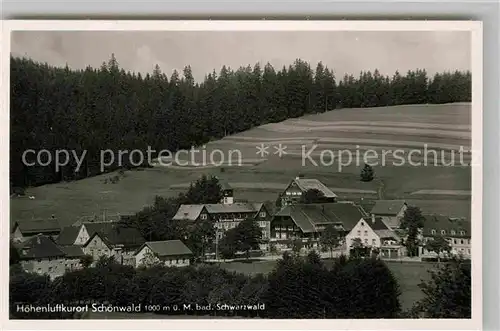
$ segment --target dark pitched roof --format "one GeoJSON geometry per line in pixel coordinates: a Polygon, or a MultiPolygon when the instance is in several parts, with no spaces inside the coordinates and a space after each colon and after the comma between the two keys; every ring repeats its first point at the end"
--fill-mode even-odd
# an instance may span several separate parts
{"type": "Polygon", "coordinates": [[[103,233],[110,231],[116,226],[117,222],[86,222],[82,223],[85,227],[90,238],[93,235],[98,232],[103,233]]]}
{"type": "Polygon", "coordinates": [[[21,233],[25,234],[26,233],[36,233],[36,234],[40,233],[59,232],[61,229],[61,227],[56,219],[51,218],[51,219],[28,220],[16,221],[14,225],[13,230],[14,230],[16,226],[20,229],[21,233]]]}
{"type": "Polygon", "coordinates": [[[423,215],[425,219],[423,228],[422,232],[423,236],[440,236],[442,235],[448,237],[467,238],[471,238],[471,223],[468,219],[455,218],[451,218],[447,216],[443,215],[432,214],[430,215],[423,215]],[[433,235],[432,230],[436,230],[433,235]],[[441,231],[445,231],[444,235],[441,231]]]}
{"type": "Polygon", "coordinates": [[[309,179],[301,178],[296,178],[293,180],[302,191],[306,191],[308,190],[315,189],[323,193],[323,195],[327,198],[334,198],[338,196],[333,192],[325,185],[320,181],[318,179],[314,179],[308,178],[309,179]]]}
{"type": "Polygon", "coordinates": [[[88,241],[83,245],[86,246],[97,234],[108,246],[112,247],[116,245],[122,245],[125,247],[136,247],[141,245],[146,241],[138,230],[134,228],[123,227],[113,222],[110,227],[107,225],[100,229],[93,229],[95,230],[90,236],[88,241]]]}
{"type": "Polygon", "coordinates": [[[81,247],[82,246],[73,245],[69,245],[71,246],[59,246],[60,249],[65,253],[66,257],[71,258],[77,258],[81,257],[85,255],[81,247]]]}
{"type": "Polygon", "coordinates": [[[192,251],[180,240],[167,240],[169,241],[164,241],[146,242],[138,251],[142,250],[143,247],[147,245],[155,254],[161,257],[166,256],[192,255],[192,251]]]}
{"type": "Polygon", "coordinates": [[[21,243],[16,247],[18,247],[19,255],[21,259],[40,259],[47,258],[64,257],[65,253],[58,247],[52,239],[46,236],[42,235],[37,235],[21,243]]]}
{"type": "Polygon", "coordinates": [[[371,211],[371,213],[377,215],[381,215],[394,216],[398,214],[406,203],[405,200],[377,200],[371,211]]]}
{"type": "Polygon", "coordinates": [[[73,245],[77,237],[80,230],[80,227],[76,226],[70,226],[68,227],[64,227],[61,231],[57,239],[57,243],[60,245],[73,245]]]}
{"type": "Polygon", "coordinates": [[[287,205],[274,215],[277,216],[289,216],[304,233],[315,232],[318,225],[337,224],[341,224],[346,231],[350,231],[357,223],[361,218],[366,216],[366,214],[360,206],[354,204],[344,203],[329,203],[325,204],[301,204],[287,205]]]}
{"type": "Polygon", "coordinates": [[[369,227],[382,239],[383,238],[393,238],[399,240],[400,238],[397,233],[390,229],[387,225],[382,219],[381,217],[375,217],[373,218],[369,217],[365,217],[364,220],[369,227]]]}

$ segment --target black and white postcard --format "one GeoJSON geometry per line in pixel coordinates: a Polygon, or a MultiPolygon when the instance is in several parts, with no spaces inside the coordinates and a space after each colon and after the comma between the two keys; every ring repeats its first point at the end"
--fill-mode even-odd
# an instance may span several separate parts
{"type": "Polygon", "coordinates": [[[3,151],[10,157],[1,182],[8,195],[2,213],[2,236],[5,271],[2,277],[9,323],[33,323],[59,328],[84,328],[164,327],[166,319],[171,327],[238,329],[242,327],[356,329],[481,329],[482,127],[482,27],[480,22],[408,21],[67,21],[5,21],[3,36],[3,151]]]}

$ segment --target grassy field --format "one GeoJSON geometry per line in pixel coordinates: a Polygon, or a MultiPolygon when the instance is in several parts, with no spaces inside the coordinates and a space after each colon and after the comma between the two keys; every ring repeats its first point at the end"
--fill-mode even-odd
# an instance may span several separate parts
{"type": "MultiPolygon", "coordinates": [[[[215,175],[235,185],[235,198],[256,201],[276,200],[278,194],[290,180],[299,174],[320,179],[343,199],[408,199],[411,204],[419,205],[425,213],[440,213],[455,216],[470,217],[471,172],[468,166],[443,166],[442,161],[449,161],[460,145],[470,149],[470,104],[450,104],[446,105],[419,105],[339,110],[268,124],[207,144],[194,160],[200,163],[204,149],[206,155],[215,150],[222,151],[225,158],[224,166],[196,167],[191,163],[186,166],[167,167],[160,165],[148,169],[127,171],[117,184],[105,184],[103,180],[115,174],[106,174],[74,182],[60,183],[27,189],[27,195],[35,196],[34,201],[26,198],[11,198],[11,222],[20,219],[45,218],[55,215],[63,225],[71,224],[81,217],[99,214],[127,214],[136,212],[153,201],[154,195],[171,196],[184,191],[189,183],[199,178],[202,174],[215,175]],[[385,157],[385,164],[374,166],[376,180],[365,184],[358,179],[363,164],[362,153],[369,149],[379,153],[377,161],[382,162],[381,151],[400,150],[405,155],[413,149],[425,152],[424,144],[437,149],[442,158],[436,166],[431,161],[427,166],[397,165],[395,156],[390,154],[385,157]],[[310,156],[316,162],[320,160],[320,151],[327,150],[334,153],[335,159],[324,157],[325,164],[314,165],[309,159],[303,160],[300,154],[303,148],[306,152],[316,143],[317,147],[310,156]],[[268,146],[269,155],[256,155],[256,146],[261,144],[268,146]],[[280,142],[286,153],[280,157],[274,154],[280,142]],[[347,165],[348,157],[340,154],[339,149],[353,154],[351,164],[347,165]],[[361,152],[361,159],[356,157],[355,151],[361,152]],[[232,166],[227,163],[230,155],[232,160],[232,166]]],[[[412,157],[413,162],[422,162],[423,156],[412,157]]],[[[470,160],[470,154],[465,153],[464,161],[470,160]]],[[[214,157],[215,163],[221,158],[214,157]]]]}
{"type": "MultiPolygon", "coordinates": [[[[434,263],[406,262],[396,262],[388,261],[386,263],[398,281],[401,291],[400,301],[403,309],[410,309],[415,302],[423,298],[423,294],[418,285],[420,284],[422,280],[429,280],[430,278],[428,271],[434,267],[434,263]]],[[[259,274],[257,273],[268,274],[273,270],[276,264],[276,261],[260,261],[249,263],[239,262],[221,263],[221,267],[231,271],[234,271],[246,274],[259,274]]],[[[324,263],[328,265],[328,261],[324,263]]]]}

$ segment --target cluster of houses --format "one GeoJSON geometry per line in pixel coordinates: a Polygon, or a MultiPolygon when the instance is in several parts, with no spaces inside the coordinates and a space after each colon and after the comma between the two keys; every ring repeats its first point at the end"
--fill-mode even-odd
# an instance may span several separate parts
{"type": "MultiPolygon", "coordinates": [[[[365,246],[377,251],[380,257],[387,259],[403,257],[406,253],[403,243],[404,234],[399,228],[408,205],[404,200],[378,200],[368,213],[361,205],[348,201],[338,201],[338,196],[317,179],[298,177],[292,180],[280,196],[281,208],[273,214],[265,203],[234,202],[234,191],[227,182],[223,184],[223,199],[217,204],[181,205],[174,217],[175,220],[194,223],[201,222],[213,222],[216,232],[216,242],[221,239],[226,231],[235,227],[242,221],[249,218],[254,219],[262,230],[262,250],[270,250],[270,244],[279,249],[288,249],[293,241],[300,240],[309,248],[319,248],[321,233],[329,226],[334,227],[343,239],[343,248],[348,256],[355,241],[365,246]],[[305,203],[302,198],[310,189],[321,193],[322,198],[321,203],[305,203]]],[[[102,256],[112,257],[120,263],[137,267],[152,262],[159,262],[169,266],[185,266],[190,264],[193,254],[189,248],[180,240],[159,241],[151,242],[146,241],[137,229],[120,227],[117,219],[110,219],[79,221],[70,226],[61,228],[56,218],[45,220],[15,221],[12,231],[12,238],[19,255],[21,263],[25,270],[55,277],[62,275],[68,270],[75,270],[81,268],[85,256],[91,256],[94,263],[102,256]]],[[[459,254],[465,257],[471,257],[471,232],[470,221],[441,215],[424,215],[425,219],[424,226],[419,235],[422,242],[441,236],[447,239],[451,248],[451,254],[459,254]]],[[[420,247],[419,255],[432,257],[436,254],[420,247]]]]}

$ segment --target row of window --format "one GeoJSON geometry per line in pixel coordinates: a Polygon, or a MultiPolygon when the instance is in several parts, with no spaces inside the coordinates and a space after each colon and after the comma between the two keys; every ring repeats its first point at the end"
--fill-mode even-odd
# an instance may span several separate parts
{"type": "MultiPolygon", "coordinates": [[[[217,232],[216,236],[219,240],[224,238],[224,233],[220,232],[217,232]]],[[[262,238],[268,238],[268,232],[266,230],[262,230],[262,238]]]]}
{"type": "MultiPolygon", "coordinates": [[[[458,233],[455,230],[451,230],[450,233],[450,235],[455,235],[458,233]]],[[[446,230],[442,230],[440,231],[441,235],[447,235],[446,230]]],[[[437,233],[438,232],[434,229],[432,229],[431,231],[431,235],[432,233],[433,235],[437,233]]],[[[465,231],[459,231],[460,235],[465,235],[465,231]]]]}
{"type": "MultiPolygon", "coordinates": [[[[358,230],[357,233],[358,237],[362,236],[361,235],[361,230],[358,230]]],[[[364,236],[368,236],[368,232],[366,229],[364,232],[364,236]]]]}
{"type": "Polygon", "coordinates": [[[299,229],[295,226],[275,226],[274,230],[275,229],[277,231],[296,231],[299,229]]]}
{"type": "Polygon", "coordinates": [[[166,265],[184,264],[188,264],[189,263],[189,259],[185,258],[178,258],[176,259],[170,259],[165,261],[166,265]]]}
{"type": "MultiPolygon", "coordinates": [[[[471,249],[468,249],[460,248],[459,251],[460,252],[464,254],[466,253],[470,255],[471,253],[471,249]]],[[[424,249],[424,253],[436,253],[434,252],[429,251],[425,249],[424,249]]]]}
{"type": "Polygon", "coordinates": [[[298,196],[301,196],[302,194],[302,192],[291,192],[287,191],[286,194],[287,195],[291,196],[289,195],[296,196],[294,195],[298,196]]]}
{"type": "MultiPolygon", "coordinates": [[[[215,225],[215,227],[222,229],[230,229],[235,227],[242,221],[235,221],[237,222],[229,221],[225,221],[223,222],[217,222],[215,225]]],[[[258,227],[267,227],[268,222],[264,221],[260,221],[256,223],[260,226],[258,227]]]]}
{"type": "MultiPolygon", "coordinates": [[[[235,213],[233,214],[217,215],[216,214],[214,218],[219,220],[223,218],[221,217],[226,217],[226,219],[241,219],[249,215],[251,213],[235,213]]],[[[206,213],[204,213],[200,215],[200,219],[205,220],[209,217],[208,216],[206,213]]],[[[262,218],[266,217],[266,213],[265,211],[261,211],[258,216],[262,218]]]]}
{"type": "MultiPolygon", "coordinates": [[[[387,245],[392,245],[396,243],[396,241],[392,240],[386,240],[382,242],[384,243],[382,244],[387,245]]],[[[371,245],[373,246],[377,246],[377,241],[376,239],[372,239],[371,241],[371,245]]],[[[369,241],[366,237],[363,241],[365,245],[368,245],[369,243],[369,241]]],[[[357,238],[361,240],[361,238],[359,237],[357,238]]]]}
{"type": "Polygon", "coordinates": [[[290,235],[289,236],[287,232],[276,232],[275,234],[275,238],[278,239],[285,239],[290,238],[294,238],[296,237],[292,234],[290,235]]]}
{"type": "Polygon", "coordinates": [[[457,245],[458,244],[460,243],[462,245],[466,244],[470,244],[470,240],[464,239],[466,240],[462,239],[458,240],[459,239],[453,239],[453,244],[457,245]]]}

